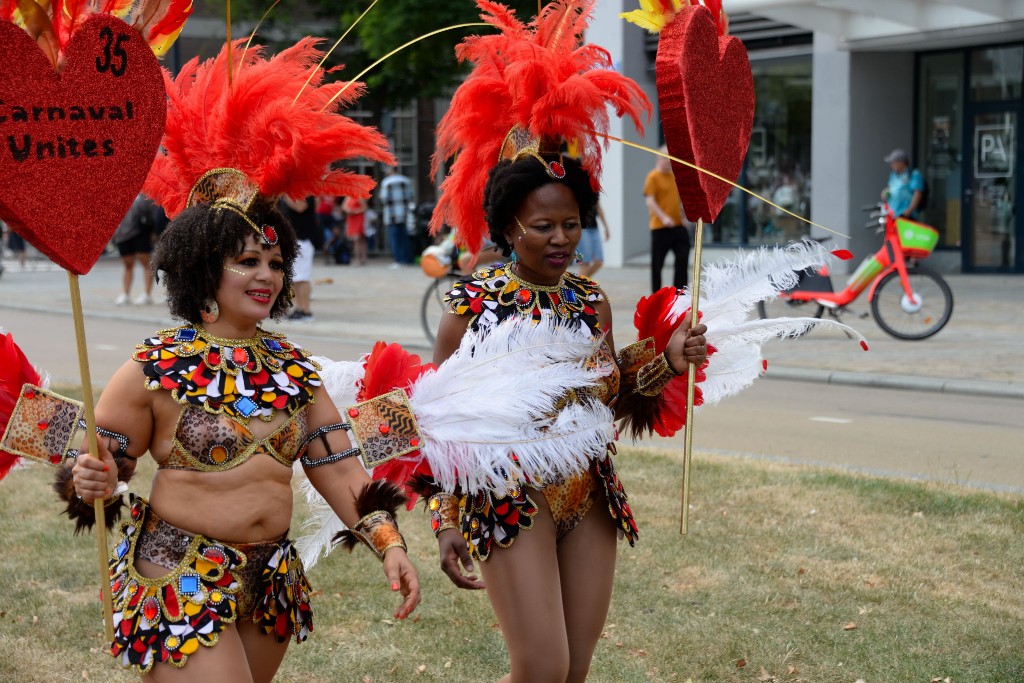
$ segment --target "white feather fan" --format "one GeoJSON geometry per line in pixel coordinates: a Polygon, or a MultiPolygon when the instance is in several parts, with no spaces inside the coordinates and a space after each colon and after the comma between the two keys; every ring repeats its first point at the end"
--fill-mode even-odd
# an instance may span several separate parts
{"type": "MultiPolygon", "coordinates": [[[[607,444],[614,439],[614,415],[610,408],[590,398],[558,408],[569,390],[590,388],[611,371],[611,367],[588,362],[603,342],[583,330],[571,328],[549,317],[537,325],[517,318],[506,320],[482,333],[467,332],[455,353],[435,370],[423,374],[410,388],[410,402],[424,441],[419,454],[429,462],[436,483],[452,492],[458,484],[466,492],[489,490],[505,496],[511,484],[555,479],[585,470],[592,459],[605,457],[607,444]]],[[[300,529],[311,531],[294,542],[307,569],[332,550],[334,535],[347,527],[303,475],[300,487],[312,512],[300,529]]],[[[363,362],[338,362],[316,357],[327,391],[341,412],[356,402],[357,384],[364,372],[363,362]]]]}
{"type": "Polygon", "coordinates": [[[588,331],[568,327],[551,318],[536,324],[510,318],[482,334],[467,332],[458,350],[434,372],[425,374],[413,386],[410,401],[424,437],[422,452],[438,484],[450,492],[459,484],[465,492],[488,489],[503,495],[509,490],[505,475],[524,481],[548,480],[582,471],[594,457],[602,457],[614,436],[613,411],[594,399],[556,409],[568,390],[591,387],[612,368],[585,364],[603,342],[590,336],[588,331]]]}
{"type": "MultiPolygon", "coordinates": [[[[701,322],[709,327],[705,337],[718,350],[709,359],[706,371],[707,379],[700,384],[705,405],[711,405],[746,388],[762,373],[764,364],[761,354],[762,345],[771,338],[795,337],[817,327],[840,329],[867,349],[865,337],[852,328],[833,320],[804,317],[794,318],[750,319],[756,303],[777,297],[781,291],[794,287],[798,281],[798,272],[810,268],[816,268],[835,260],[831,252],[816,241],[805,240],[782,247],[762,248],[739,254],[735,261],[706,264],[702,271],[700,295],[701,322]]],[[[688,289],[676,299],[668,316],[669,321],[676,321],[691,305],[691,295],[688,289]]]]}

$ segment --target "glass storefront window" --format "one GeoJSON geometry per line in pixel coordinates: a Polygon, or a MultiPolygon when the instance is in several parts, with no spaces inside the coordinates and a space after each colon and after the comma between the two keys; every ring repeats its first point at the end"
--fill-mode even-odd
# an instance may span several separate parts
{"type": "MultiPolygon", "coordinates": [[[[812,67],[810,55],[783,59],[755,61],[751,63],[755,87],[756,108],[752,134],[744,171],[740,183],[777,204],[805,217],[810,216],[810,182],[812,87],[812,67]]],[[[809,225],[735,189],[712,227],[713,241],[717,243],[769,244],[786,242],[808,234],[809,225]]]]}
{"type": "Polygon", "coordinates": [[[923,55],[920,62],[918,140],[917,148],[919,157],[916,164],[923,175],[928,189],[928,198],[923,221],[937,229],[940,234],[939,246],[956,247],[961,244],[961,198],[963,150],[961,148],[963,119],[962,106],[964,91],[964,58],[962,52],[923,55]]]}
{"type": "Polygon", "coordinates": [[[972,101],[989,101],[1019,99],[1022,93],[1022,79],[1024,79],[1024,47],[1020,46],[998,47],[974,50],[971,60],[970,89],[972,101]]]}

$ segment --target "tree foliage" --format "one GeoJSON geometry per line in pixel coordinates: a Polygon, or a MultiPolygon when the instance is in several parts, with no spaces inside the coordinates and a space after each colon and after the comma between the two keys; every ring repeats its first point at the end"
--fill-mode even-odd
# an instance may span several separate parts
{"type": "MultiPolygon", "coordinates": [[[[464,23],[480,22],[479,11],[473,0],[445,0],[437,3],[426,0],[381,0],[360,22],[346,40],[349,46],[342,46],[341,60],[347,64],[343,76],[351,78],[366,66],[407,42],[437,29],[464,23]]],[[[457,63],[453,49],[465,36],[478,32],[487,32],[494,29],[479,26],[449,31],[424,39],[390,57],[363,77],[375,100],[394,107],[415,99],[442,96],[465,75],[466,67],[457,63]]],[[[339,35],[371,4],[371,0],[362,0],[346,5],[339,15],[337,0],[310,0],[317,5],[325,17],[334,16],[338,17],[339,35]]],[[[528,20],[537,12],[538,0],[508,0],[504,3],[515,10],[521,19],[528,20]]]]}

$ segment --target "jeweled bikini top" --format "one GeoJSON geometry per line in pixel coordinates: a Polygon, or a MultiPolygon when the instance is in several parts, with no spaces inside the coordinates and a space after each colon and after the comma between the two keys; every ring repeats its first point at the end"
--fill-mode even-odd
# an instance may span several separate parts
{"type": "Polygon", "coordinates": [[[297,458],[306,431],[307,417],[304,408],[314,400],[314,390],[323,383],[317,372],[319,368],[300,348],[279,335],[260,330],[252,339],[226,339],[215,337],[199,326],[184,326],[161,331],[137,345],[133,359],[144,364],[147,390],[166,389],[183,406],[176,428],[170,456],[159,467],[205,471],[220,471],[238,466],[257,453],[266,453],[287,467],[297,458]],[[256,438],[246,426],[252,417],[271,422],[278,410],[285,410],[289,418],[267,437],[256,438]]]}

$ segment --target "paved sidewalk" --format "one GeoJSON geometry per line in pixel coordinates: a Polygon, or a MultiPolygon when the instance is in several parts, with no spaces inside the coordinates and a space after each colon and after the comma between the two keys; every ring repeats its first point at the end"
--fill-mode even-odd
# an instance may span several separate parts
{"type": "MultiPolygon", "coordinates": [[[[799,339],[769,342],[765,354],[769,362],[768,377],[958,393],[1024,398],[1024,319],[1021,302],[1024,297],[1024,276],[946,275],[955,297],[952,320],[938,335],[924,341],[901,341],[888,336],[868,317],[847,316],[842,320],[869,338],[870,351],[864,353],[857,344],[838,333],[815,331],[799,339]]],[[[344,341],[367,348],[378,339],[398,342],[428,358],[431,350],[420,324],[420,303],[429,281],[417,267],[390,269],[382,257],[363,267],[325,265],[319,258],[314,270],[314,323],[280,322],[267,327],[284,329],[315,353],[318,341],[344,341]]],[[[15,261],[4,260],[5,271],[0,279],[0,328],[7,309],[71,315],[67,275],[47,261],[31,261],[23,271],[15,261]]],[[[172,324],[156,287],[157,304],[146,306],[114,306],[120,288],[121,264],[116,258],[104,258],[80,282],[86,320],[117,320],[144,323],[150,327],[172,324]]],[[[633,340],[632,314],[636,301],[647,292],[649,277],[646,267],[604,268],[597,277],[612,300],[617,343],[621,345],[633,340]]],[[[852,306],[854,313],[868,313],[866,294],[852,306]]]]}

